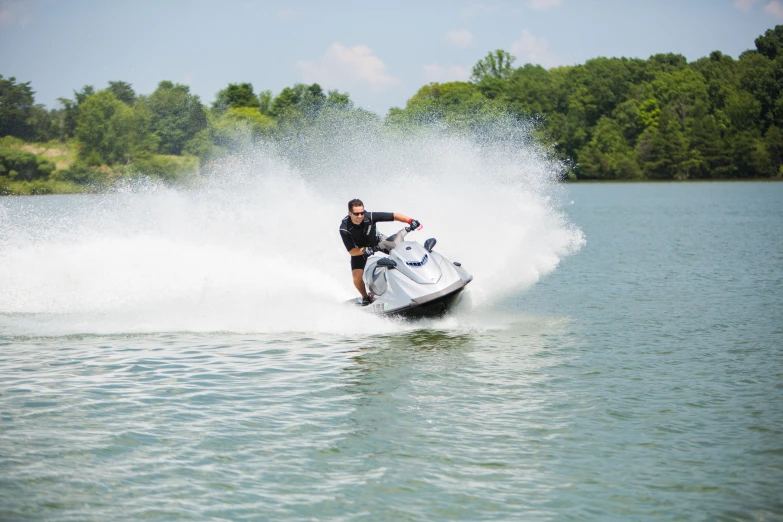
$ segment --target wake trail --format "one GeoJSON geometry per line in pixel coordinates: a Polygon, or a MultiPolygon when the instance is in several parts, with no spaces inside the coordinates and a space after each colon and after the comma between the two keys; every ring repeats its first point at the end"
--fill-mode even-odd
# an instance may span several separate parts
{"type": "MultiPolygon", "coordinates": [[[[185,331],[381,333],[395,331],[400,325],[341,305],[356,293],[350,278],[349,260],[337,231],[349,199],[362,198],[368,210],[401,212],[422,221],[425,229],[408,237],[421,242],[436,236],[440,252],[462,263],[475,277],[468,289],[467,307],[488,307],[506,295],[522,291],[555,268],[562,258],[580,249],[584,235],[562,212],[561,164],[530,139],[528,127],[517,122],[504,122],[498,130],[478,138],[431,128],[404,136],[386,132],[380,123],[362,126],[335,124],[327,131],[300,137],[296,147],[264,142],[216,163],[200,188],[179,191],[149,181],[133,184],[103,195],[7,198],[0,200],[0,271],[4,283],[0,296],[0,333],[8,335],[185,331]]],[[[402,225],[382,222],[378,231],[390,235],[402,225]]]]}

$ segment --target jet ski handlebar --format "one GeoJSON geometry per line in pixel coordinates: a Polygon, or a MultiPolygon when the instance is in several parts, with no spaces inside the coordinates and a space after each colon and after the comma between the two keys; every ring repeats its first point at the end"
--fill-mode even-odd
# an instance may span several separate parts
{"type": "Polygon", "coordinates": [[[409,226],[404,229],[408,232],[422,228],[421,224],[418,220],[412,219],[409,223],[409,226]]]}

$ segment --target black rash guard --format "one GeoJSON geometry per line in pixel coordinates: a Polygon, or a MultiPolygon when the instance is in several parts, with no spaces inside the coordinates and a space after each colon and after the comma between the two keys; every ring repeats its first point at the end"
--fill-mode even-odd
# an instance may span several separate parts
{"type": "Polygon", "coordinates": [[[340,227],[340,234],[345,246],[348,251],[360,247],[372,247],[377,245],[379,241],[376,225],[377,222],[389,222],[394,221],[394,214],[390,212],[365,212],[363,220],[360,225],[354,225],[349,215],[342,220],[340,227]]]}

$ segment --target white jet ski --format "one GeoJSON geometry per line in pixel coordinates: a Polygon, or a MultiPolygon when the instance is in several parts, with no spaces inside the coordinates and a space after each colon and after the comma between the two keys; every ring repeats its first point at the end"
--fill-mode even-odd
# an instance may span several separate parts
{"type": "Polygon", "coordinates": [[[374,296],[371,303],[364,305],[361,298],[353,299],[349,303],[364,306],[366,310],[385,316],[423,317],[438,316],[443,314],[458,302],[465,287],[474,278],[459,263],[450,261],[434,250],[436,239],[431,237],[422,245],[414,241],[402,241],[386,256],[371,256],[367,261],[363,275],[364,284],[374,296]]]}

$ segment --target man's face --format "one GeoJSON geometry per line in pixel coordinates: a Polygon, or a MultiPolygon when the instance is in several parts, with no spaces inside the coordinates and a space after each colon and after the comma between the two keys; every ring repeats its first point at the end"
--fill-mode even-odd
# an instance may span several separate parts
{"type": "Polygon", "coordinates": [[[350,213],[351,220],[353,224],[358,225],[363,221],[364,217],[364,206],[357,206],[353,207],[350,213]]]}

